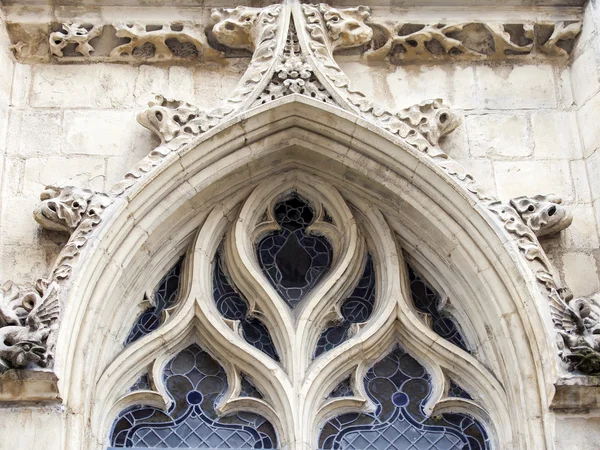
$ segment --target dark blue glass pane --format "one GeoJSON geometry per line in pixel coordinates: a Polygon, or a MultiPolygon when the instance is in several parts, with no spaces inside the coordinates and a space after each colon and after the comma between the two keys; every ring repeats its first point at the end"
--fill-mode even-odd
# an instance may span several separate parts
{"type": "Polygon", "coordinates": [[[149,308],[141,314],[138,318],[124,344],[127,345],[137,340],[158,328],[161,323],[163,311],[173,306],[177,300],[180,289],[180,281],[181,271],[183,264],[183,258],[181,258],[160,281],[154,293],[154,306],[149,308]]]}
{"type": "Polygon", "coordinates": [[[472,400],[472,398],[470,394],[463,389],[457,384],[453,381],[452,382],[451,380],[450,385],[448,392],[448,397],[451,397],[467,399],[472,400]]]}
{"type": "Polygon", "coordinates": [[[217,308],[223,317],[230,320],[239,320],[241,323],[242,333],[246,341],[252,345],[265,353],[275,360],[280,361],[277,352],[269,332],[265,325],[260,320],[248,316],[248,305],[246,301],[236,289],[231,282],[226,274],[223,259],[219,251],[215,258],[215,262],[213,272],[213,297],[216,304],[217,308]]]}
{"type": "Polygon", "coordinates": [[[329,327],[323,331],[317,343],[314,356],[315,358],[329,350],[339,345],[348,338],[348,334],[351,324],[356,323],[363,323],[367,321],[373,310],[376,296],[375,285],[376,276],[371,255],[367,255],[367,259],[363,273],[356,287],[352,293],[347,299],[343,301],[341,308],[343,319],[342,323],[329,327]]]}
{"type": "Polygon", "coordinates": [[[113,447],[166,448],[196,448],[225,449],[238,448],[271,449],[276,447],[276,436],[272,425],[261,416],[251,413],[239,413],[225,417],[218,417],[215,406],[227,389],[227,378],[224,370],[213,358],[196,345],[192,345],[181,352],[166,365],[163,374],[163,380],[173,403],[167,412],[154,407],[141,405],[131,407],[120,413],[111,430],[111,443],[113,447]]]}
{"type": "Polygon", "coordinates": [[[431,377],[421,365],[401,348],[397,348],[392,353],[372,367],[367,373],[364,379],[365,388],[369,396],[376,406],[376,412],[369,414],[343,414],[327,422],[320,433],[319,449],[366,450],[403,450],[407,449],[422,450],[489,450],[489,441],[484,428],[471,417],[463,414],[444,414],[434,418],[426,416],[423,408],[432,391],[431,377]]]}
{"type": "Polygon", "coordinates": [[[322,236],[307,233],[307,228],[311,225],[315,218],[314,212],[308,203],[295,192],[276,205],[274,210],[275,218],[281,229],[262,238],[257,245],[257,256],[260,266],[270,282],[291,308],[295,307],[302,299],[318,282],[330,267],[332,259],[332,248],[328,241],[322,236]]]}
{"type": "Polygon", "coordinates": [[[421,312],[430,315],[432,320],[432,328],[434,332],[443,338],[464,350],[470,353],[465,340],[461,333],[459,328],[453,318],[444,314],[441,304],[441,297],[421,278],[417,274],[410,266],[407,266],[409,277],[412,297],[415,307],[421,312]]]}
{"type": "Polygon", "coordinates": [[[254,385],[246,376],[242,375],[240,397],[251,397],[260,399],[264,398],[260,392],[254,385]]]}
{"type": "Polygon", "coordinates": [[[129,392],[132,392],[140,390],[146,390],[151,389],[150,384],[150,382],[148,374],[144,374],[130,387],[129,392]]]}
{"type": "Polygon", "coordinates": [[[344,397],[353,396],[353,392],[349,378],[347,378],[344,380],[330,393],[329,398],[344,397]]]}

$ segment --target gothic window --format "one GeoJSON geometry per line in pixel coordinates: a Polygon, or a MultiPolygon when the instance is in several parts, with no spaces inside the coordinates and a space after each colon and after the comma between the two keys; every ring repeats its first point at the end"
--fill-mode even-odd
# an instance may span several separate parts
{"type": "Polygon", "coordinates": [[[109,433],[111,448],[154,448],[245,449],[308,448],[348,450],[491,450],[491,441],[479,406],[463,373],[455,379],[451,366],[437,366],[409,344],[423,333],[436,340],[439,335],[464,351],[469,349],[458,322],[445,311],[443,297],[404,262],[395,237],[382,215],[366,204],[349,205],[333,187],[305,184],[302,191],[273,179],[272,190],[257,188],[250,198],[224,205],[238,216],[235,222],[216,209],[199,230],[194,244],[185,257],[188,286],[182,286],[183,258],[167,271],[155,290],[151,307],[139,316],[127,338],[127,345],[142,338],[149,342],[158,332],[165,356],[156,358],[129,384],[109,433]],[[416,317],[419,328],[406,333],[397,318],[399,310],[416,317]],[[437,414],[432,405],[443,400],[452,400],[450,409],[437,414]],[[405,284],[404,270],[408,271],[409,285],[405,284]],[[403,299],[408,289],[411,298],[403,299]]]}

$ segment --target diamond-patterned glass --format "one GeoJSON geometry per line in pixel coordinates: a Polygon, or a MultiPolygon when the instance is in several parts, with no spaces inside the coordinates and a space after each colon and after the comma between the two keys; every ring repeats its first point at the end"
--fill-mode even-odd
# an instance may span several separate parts
{"type": "Polygon", "coordinates": [[[409,266],[407,266],[409,277],[412,297],[415,307],[421,312],[430,315],[432,320],[432,328],[435,333],[464,350],[470,353],[465,340],[457,324],[453,318],[444,313],[441,303],[441,297],[409,266]]]}
{"type": "Polygon", "coordinates": [[[362,450],[489,450],[489,442],[484,428],[470,416],[462,414],[444,414],[434,417],[426,417],[423,408],[431,393],[431,377],[419,363],[401,348],[397,348],[392,353],[372,367],[367,373],[364,379],[365,389],[376,406],[376,411],[370,414],[352,413],[340,415],[326,423],[321,432],[319,443],[319,449],[362,450]]]}
{"type": "Polygon", "coordinates": [[[290,307],[294,308],[317,283],[329,269],[332,261],[332,247],[325,237],[307,232],[307,228],[315,221],[315,214],[309,203],[296,193],[294,193],[275,205],[274,212],[275,218],[281,229],[262,238],[257,244],[257,255],[260,266],[270,282],[279,294],[290,307]]]}
{"type": "Polygon", "coordinates": [[[213,272],[213,297],[216,304],[217,308],[223,317],[229,320],[239,320],[241,323],[242,333],[246,341],[278,362],[279,358],[276,349],[269,332],[265,325],[259,320],[253,317],[248,317],[248,304],[229,279],[225,272],[223,257],[217,252],[213,272]]]}
{"type": "Polygon", "coordinates": [[[155,330],[161,323],[163,311],[173,306],[178,297],[180,289],[180,279],[183,262],[182,257],[167,273],[160,281],[154,293],[154,306],[150,307],[139,316],[125,342],[125,346],[137,340],[155,330]]]}
{"type": "Polygon", "coordinates": [[[163,378],[167,391],[174,403],[167,412],[154,407],[141,405],[128,408],[119,415],[113,426],[111,434],[111,443],[114,448],[132,447],[141,448],[255,449],[273,449],[276,444],[276,436],[272,425],[265,419],[257,414],[244,412],[220,418],[215,410],[215,406],[227,389],[227,378],[224,369],[211,357],[197,345],[192,345],[184,350],[167,363],[163,373],[163,378]]]}
{"type": "Polygon", "coordinates": [[[341,313],[344,319],[340,324],[331,326],[325,329],[318,340],[314,356],[315,358],[329,350],[334,348],[344,342],[348,337],[348,332],[352,323],[363,323],[367,321],[373,310],[376,296],[375,281],[376,277],[371,255],[368,255],[363,273],[357,285],[352,293],[341,305],[341,313]]]}

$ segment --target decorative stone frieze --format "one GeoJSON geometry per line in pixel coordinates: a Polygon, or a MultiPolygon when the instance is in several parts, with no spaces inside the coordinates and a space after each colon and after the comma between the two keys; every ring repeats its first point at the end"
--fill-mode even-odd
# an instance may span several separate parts
{"type": "MultiPolygon", "coordinates": [[[[122,22],[93,20],[87,24],[74,13],[71,21],[57,22],[50,15],[47,22],[23,19],[17,14],[15,18],[9,18],[8,30],[16,57],[23,62],[104,62],[157,63],[168,61],[173,64],[197,64],[226,57],[249,57],[247,51],[254,52],[259,41],[259,29],[256,25],[265,9],[242,6],[234,8],[199,9],[196,20],[182,20],[178,17],[167,17],[163,20],[151,21],[143,15],[124,18],[122,22]],[[244,52],[229,52],[232,48],[244,52]],[[211,30],[211,21],[217,23],[211,30]]],[[[531,18],[508,22],[494,21],[461,21],[444,22],[410,21],[398,15],[372,15],[367,6],[336,8],[323,3],[313,6],[322,16],[331,51],[353,50],[346,52],[370,60],[386,60],[395,64],[422,62],[473,60],[497,60],[564,59],[569,57],[582,25],[577,16],[559,16],[556,20],[531,18]]]]}
{"type": "Polygon", "coordinates": [[[41,279],[36,282],[35,286],[23,285],[18,285],[10,281],[4,283],[0,289],[0,372],[12,368],[25,368],[29,366],[47,366],[53,358],[54,345],[53,334],[55,330],[59,313],[58,292],[58,287],[56,283],[41,279]]]}
{"type": "Polygon", "coordinates": [[[575,39],[581,30],[582,22],[532,23],[509,24],[474,22],[451,24],[431,24],[399,22],[395,23],[373,20],[369,23],[376,32],[370,45],[364,56],[371,60],[385,59],[393,63],[424,61],[507,59],[530,57],[568,57],[573,48],[575,39]]]}

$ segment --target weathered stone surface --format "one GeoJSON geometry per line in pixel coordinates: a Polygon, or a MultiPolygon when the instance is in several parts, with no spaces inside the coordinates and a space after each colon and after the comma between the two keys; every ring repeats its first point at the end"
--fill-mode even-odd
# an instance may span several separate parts
{"type": "Polygon", "coordinates": [[[470,150],[473,157],[524,157],[529,156],[532,152],[529,136],[528,118],[526,115],[504,114],[490,114],[486,115],[470,115],[466,117],[470,150]]]}

